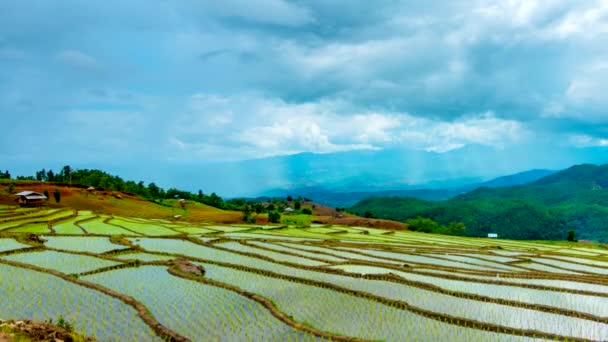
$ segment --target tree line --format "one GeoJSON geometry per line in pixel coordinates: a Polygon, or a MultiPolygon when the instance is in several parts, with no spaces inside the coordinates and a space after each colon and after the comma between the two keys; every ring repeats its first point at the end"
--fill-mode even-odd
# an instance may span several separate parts
{"type": "MultiPolygon", "coordinates": [[[[245,202],[237,199],[224,201],[217,193],[206,194],[201,190],[195,193],[174,188],[164,189],[153,182],[147,184],[143,181],[136,182],[131,180],[125,180],[119,177],[97,169],[75,169],[68,165],[59,170],[43,169],[36,171],[33,176],[17,176],[15,180],[25,180],[47,182],[87,187],[93,187],[98,190],[119,191],[130,194],[137,195],[152,201],[157,201],[165,199],[183,199],[197,202],[218,208],[228,210],[242,210],[245,202]]],[[[9,171],[3,172],[0,171],[0,179],[12,179],[9,171]]]]}

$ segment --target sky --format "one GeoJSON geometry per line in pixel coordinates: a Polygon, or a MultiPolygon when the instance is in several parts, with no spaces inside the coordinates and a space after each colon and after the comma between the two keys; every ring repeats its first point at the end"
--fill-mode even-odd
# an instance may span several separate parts
{"type": "Polygon", "coordinates": [[[241,160],[306,152],[324,153],[366,149],[407,148],[443,153],[471,145],[535,150],[539,145],[573,148],[608,147],[608,0],[513,0],[411,1],[293,0],[179,0],[116,0],[94,1],[68,0],[5,0],[0,2],[0,114],[2,121],[0,140],[0,169],[13,165],[116,164],[136,166],[140,162],[216,162],[241,160]]]}

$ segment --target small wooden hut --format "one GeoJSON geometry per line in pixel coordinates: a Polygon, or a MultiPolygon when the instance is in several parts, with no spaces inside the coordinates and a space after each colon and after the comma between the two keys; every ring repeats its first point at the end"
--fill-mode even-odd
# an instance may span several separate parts
{"type": "Polygon", "coordinates": [[[44,194],[32,191],[23,191],[16,194],[17,198],[16,200],[21,207],[30,207],[43,206],[47,204],[48,198],[44,194]]]}

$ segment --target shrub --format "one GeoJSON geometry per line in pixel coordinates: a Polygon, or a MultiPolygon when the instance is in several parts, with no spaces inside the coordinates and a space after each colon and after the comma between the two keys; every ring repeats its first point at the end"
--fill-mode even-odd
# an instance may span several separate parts
{"type": "Polygon", "coordinates": [[[303,209],[302,210],[302,214],[308,215],[312,215],[312,210],[309,208],[305,208],[303,209]]]}
{"type": "Polygon", "coordinates": [[[59,203],[61,199],[61,194],[57,188],[55,188],[54,195],[54,196],[56,203],[59,203]]]}
{"type": "Polygon", "coordinates": [[[279,213],[275,212],[270,212],[268,215],[269,222],[274,223],[279,223],[281,219],[281,215],[279,213]]]}
{"type": "Polygon", "coordinates": [[[567,240],[572,242],[576,241],[575,236],[575,231],[573,230],[569,230],[567,233],[567,240]]]}
{"type": "Polygon", "coordinates": [[[415,217],[417,218],[410,219],[405,222],[408,226],[408,229],[412,231],[416,231],[428,233],[436,232],[440,227],[438,223],[430,219],[421,217],[415,217]]]}
{"type": "Polygon", "coordinates": [[[61,316],[59,316],[57,326],[71,332],[72,331],[74,330],[73,325],[67,321],[61,316]]]}

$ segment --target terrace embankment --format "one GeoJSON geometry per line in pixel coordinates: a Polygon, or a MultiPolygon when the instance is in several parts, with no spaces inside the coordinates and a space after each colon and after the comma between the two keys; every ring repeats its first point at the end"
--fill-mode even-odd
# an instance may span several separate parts
{"type": "Polygon", "coordinates": [[[51,342],[63,341],[68,342],[72,341],[87,342],[92,342],[96,341],[94,338],[86,337],[58,326],[49,323],[30,320],[0,320],[0,342],[24,341],[51,342]]]}

